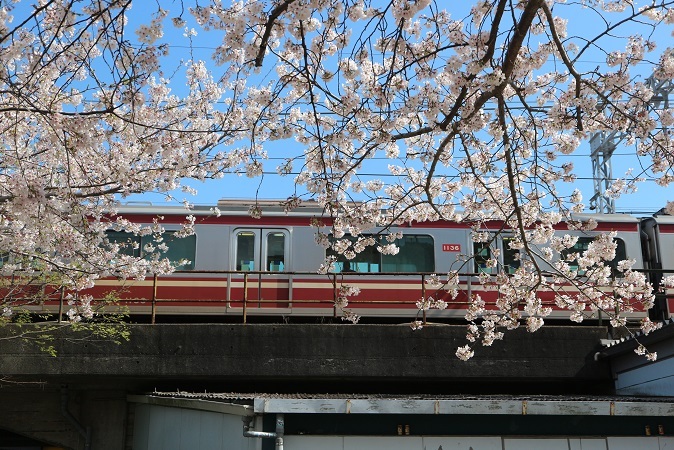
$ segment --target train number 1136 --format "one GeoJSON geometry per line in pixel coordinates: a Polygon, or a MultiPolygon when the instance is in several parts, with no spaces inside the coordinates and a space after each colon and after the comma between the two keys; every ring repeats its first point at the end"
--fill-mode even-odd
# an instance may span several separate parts
{"type": "Polygon", "coordinates": [[[459,244],[442,244],[442,251],[445,252],[460,252],[461,250],[461,245],[459,244]]]}

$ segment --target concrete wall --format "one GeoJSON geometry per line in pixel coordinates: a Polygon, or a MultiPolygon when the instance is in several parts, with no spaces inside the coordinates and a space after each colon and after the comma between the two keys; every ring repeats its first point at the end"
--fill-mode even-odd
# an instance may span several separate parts
{"type": "Polygon", "coordinates": [[[90,387],[76,386],[65,391],[61,386],[45,384],[20,384],[13,386],[4,386],[0,391],[0,428],[49,444],[56,446],[74,449],[81,449],[85,447],[86,438],[72,419],[84,429],[90,428],[90,444],[92,449],[125,450],[125,442],[127,410],[126,392],[114,389],[94,389],[90,387]],[[63,405],[70,417],[64,413],[63,405]]]}
{"type": "Polygon", "coordinates": [[[48,357],[32,344],[14,340],[0,340],[0,373],[22,377],[54,378],[80,376],[90,380],[108,377],[131,379],[178,380],[271,380],[275,383],[294,381],[347,380],[389,382],[420,380],[441,382],[452,381],[469,382],[473,380],[484,386],[483,381],[515,383],[524,381],[558,383],[566,380],[582,387],[582,383],[611,381],[608,365],[594,361],[593,356],[599,349],[599,339],[605,337],[606,329],[601,327],[545,327],[532,335],[521,329],[507,334],[505,340],[486,347],[477,346],[475,358],[467,362],[459,361],[454,354],[457,347],[466,344],[464,326],[430,326],[415,332],[405,325],[137,325],[131,327],[131,340],[120,345],[104,342],[76,342],[66,336],[55,341],[58,357],[48,357]]]}
{"type": "MultiPolygon", "coordinates": [[[[61,394],[60,390],[47,387],[43,390],[37,385],[30,389],[26,386],[18,388],[4,388],[0,390],[0,428],[50,444],[59,445],[71,448],[81,448],[84,444],[84,440],[71,425],[61,412],[61,394]],[[41,395],[35,395],[36,390],[41,395]]],[[[71,397],[68,406],[73,413],[79,415],[79,401],[71,397]]]]}

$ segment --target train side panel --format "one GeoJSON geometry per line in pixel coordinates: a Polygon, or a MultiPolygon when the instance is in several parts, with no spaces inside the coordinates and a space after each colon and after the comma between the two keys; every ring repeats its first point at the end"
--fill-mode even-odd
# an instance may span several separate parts
{"type": "Polygon", "coordinates": [[[195,230],[197,241],[194,270],[208,271],[223,270],[230,270],[231,249],[230,242],[231,226],[218,224],[201,224],[195,226],[195,230]]]}
{"type": "MultiPolygon", "coordinates": [[[[413,317],[421,312],[416,303],[425,298],[443,299],[449,303],[448,309],[427,311],[429,317],[459,318],[464,316],[471,296],[478,295],[487,302],[486,309],[494,309],[500,294],[498,285],[483,286],[478,279],[481,272],[495,275],[498,270],[513,274],[518,265],[515,259],[508,260],[508,232],[496,239],[492,246],[500,251],[498,269],[484,266],[490,251],[473,242],[471,229],[462,224],[450,223],[414,224],[396,229],[409,236],[421,236],[432,239],[434,262],[432,269],[422,273],[407,272],[405,264],[396,265],[396,275],[388,273],[383,263],[350,273],[318,274],[318,268],[325,260],[326,250],[314,242],[316,229],[310,226],[311,215],[268,215],[259,220],[231,214],[222,218],[205,218],[197,220],[193,270],[144,280],[121,283],[117,280],[102,280],[91,292],[96,298],[116,289],[133,313],[182,314],[313,316],[329,316],[342,314],[334,304],[341,304],[340,296],[347,294],[348,308],[359,315],[413,317]],[[459,270],[459,286],[432,286],[427,281],[431,270],[442,277],[450,270],[459,270]],[[450,293],[454,288],[459,290],[458,297],[451,298],[450,293]],[[354,296],[352,287],[361,292],[354,296]]],[[[556,235],[572,234],[582,239],[592,239],[602,232],[617,231],[624,257],[636,260],[635,269],[644,268],[640,244],[638,219],[623,215],[601,216],[593,215],[599,226],[593,231],[558,229],[556,235]]],[[[541,296],[546,304],[554,307],[553,317],[568,317],[568,313],[554,306],[554,293],[544,291],[541,296]]],[[[167,231],[175,231],[181,220],[177,212],[175,218],[169,217],[167,231]]],[[[670,248],[674,248],[674,219],[672,231],[665,239],[670,248]]],[[[539,260],[540,267],[544,270],[552,268],[547,262],[539,260]]],[[[483,230],[489,232],[500,230],[499,224],[494,224],[493,230],[483,230]]],[[[640,317],[646,314],[640,310],[633,316],[640,317]]],[[[668,261],[669,267],[674,267],[674,261],[668,261]]],[[[567,292],[572,292],[572,286],[567,286],[567,292]]]]}

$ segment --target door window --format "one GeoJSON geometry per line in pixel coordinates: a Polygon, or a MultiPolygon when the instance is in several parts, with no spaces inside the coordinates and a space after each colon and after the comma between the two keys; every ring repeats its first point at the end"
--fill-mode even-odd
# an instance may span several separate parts
{"type": "Polygon", "coordinates": [[[286,237],[284,232],[274,231],[276,232],[268,232],[266,236],[266,270],[274,272],[280,272],[284,271],[285,263],[286,245],[285,247],[286,237]]]}
{"type": "Polygon", "coordinates": [[[255,262],[256,248],[255,250],[256,234],[251,231],[239,231],[236,236],[236,270],[241,271],[249,271],[256,270],[255,262]]]}

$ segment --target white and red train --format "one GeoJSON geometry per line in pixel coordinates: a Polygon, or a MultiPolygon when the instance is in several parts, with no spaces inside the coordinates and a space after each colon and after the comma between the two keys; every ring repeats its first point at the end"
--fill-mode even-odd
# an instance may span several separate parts
{"type": "MultiPolygon", "coordinates": [[[[520,264],[507,244],[508,233],[501,234],[492,244],[500,249],[498,270],[485,268],[483,262],[492,257],[490,248],[473,242],[471,227],[458,223],[440,222],[407,224],[400,228],[404,236],[396,242],[400,249],[397,255],[383,255],[373,249],[367,249],[351,260],[338,257],[333,273],[319,274],[316,269],[325,261],[327,250],[317,244],[312,220],[319,218],[328,226],[330,221],[321,217],[321,210],[308,203],[287,214],[274,202],[263,202],[261,219],[251,218],[248,213],[249,201],[222,201],[218,206],[222,214],[216,218],[209,208],[196,209],[191,213],[196,216],[195,235],[175,240],[169,235],[180,228],[185,219],[185,210],[179,207],[125,206],[118,214],[135,222],[149,224],[158,216],[162,216],[169,250],[166,255],[173,260],[190,260],[174,274],[147,278],[141,281],[102,279],[88,292],[98,299],[113,290],[122,298],[133,315],[214,315],[248,317],[254,316],[305,317],[322,317],[340,315],[334,305],[343,284],[359,287],[360,295],[350,298],[349,309],[364,317],[413,317],[420,311],[416,303],[423,297],[444,298],[449,304],[447,309],[428,311],[431,318],[459,318],[464,317],[470,294],[479,294],[489,307],[499,295],[497,289],[484,289],[479,281],[479,272],[499,270],[512,271],[520,264]],[[459,259],[472,259],[460,269],[459,296],[451,300],[446,291],[431,288],[425,281],[431,273],[446,273],[459,259]]],[[[617,231],[617,259],[635,259],[634,269],[646,271],[656,286],[662,276],[662,269],[674,268],[674,217],[665,215],[641,218],[621,214],[583,216],[597,221],[598,227],[591,232],[560,229],[559,234],[578,234],[578,251],[601,232],[617,231]]],[[[658,297],[655,315],[666,319],[674,309],[674,298],[671,291],[658,297]]],[[[129,240],[129,235],[110,233],[110,240],[129,240]]],[[[142,251],[144,238],[133,237],[138,240],[137,253],[142,251]]],[[[553,302],[548,294],[541,294],[544,301],[553,302]]],[[[562,317],[562,311],[556,310],[551,317],[562,317]]]]}

